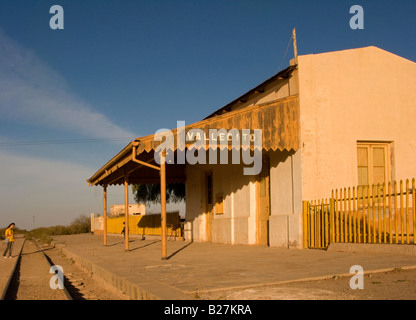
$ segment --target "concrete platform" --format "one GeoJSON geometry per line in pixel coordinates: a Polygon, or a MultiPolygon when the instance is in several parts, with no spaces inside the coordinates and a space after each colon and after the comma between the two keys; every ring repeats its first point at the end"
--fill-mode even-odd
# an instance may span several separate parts
{"type": "Polygon", "coordinates": [[[171,300],[194,299],[199,293],[230,289],[255,287],[299,281],[330,278],[335,275],[348,275],[352,265],[361,265],[365,272],[392,270],[396,268],[416,268],[416,255],[403,254],[391,252],[341,252],[334,250],[308,250],[273,248],[262,246],[229,245],[206,243],[195,243],[179,241],[168,241],[168,260],[161,260],[161,241],[156,239],[149,240],[131,239],[129,252],[124,250],[124,239],[119,236],[108,236],[108,246],[103,246],[103,237],[87,234],[62,236],[53,237],[56,245],[65,254],[99,277],[126,293],[133,299],[156,299],[171,300]]]}

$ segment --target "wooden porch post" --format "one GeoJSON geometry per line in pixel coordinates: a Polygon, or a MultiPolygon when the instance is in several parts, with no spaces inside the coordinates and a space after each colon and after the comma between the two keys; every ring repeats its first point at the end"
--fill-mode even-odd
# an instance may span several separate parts
{"type": "Polygon", "coordinates": [[[164,150],[163,153],[161,157],[160,172],[160,179],[161,201],[161,230],[162,252],[162,260],[166,260],[167,258],[167,245],[166,222],[166,166],[165,159],[166,153],[164,150]]]}
{"type": "Polygon", "coordinates": [[[151,164],[137,159],[136,156],[137,154],[136,149],[139,143],[137,141],[133,144],[132,151],[132,161],[144,166],[149,167],[156,170],[159,170],[160,178],[161,202],[161,235],[162,251],[162,255],[161,260],[167,260],[167,236],[166,223],[167,225],[166,216],[166,162],[165,164],[166,158],[166,150],[163,150],[160,160],[160,167],[155,166],[151,164]]]}
{"type": "Polygon", "coordinates": [[[103,206],[103,222],[104,240],[104,246],[107,246],[107,185],[104,185],[104,189],[103,206]]]}
{"type": "Polygon", "coordinates": [[[128,251],[129,249],[129,214],[128,209],[129,205],[128,200],[128,177],[129,176],[125,175],[124,184],[124,188],[125,208],[125,225],[124,229],[125,233],[125,250],[128,251]]]}

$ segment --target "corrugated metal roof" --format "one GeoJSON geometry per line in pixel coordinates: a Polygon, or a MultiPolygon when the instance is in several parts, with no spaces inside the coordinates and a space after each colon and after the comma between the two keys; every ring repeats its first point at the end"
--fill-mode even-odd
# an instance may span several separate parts
{"type": "Polygon", "coordinates": [[[223,113],[232,111],[234,106],[238,105],[242,102],[248,101],[252,96],[263,92],[266,87],[270,84],[277,80],[282,79],[288,79],[292,73],[297,67],[296,65],[292,65],[276,74],[255,87],[236,99],[219,109],[215,111],[208,116],[204,118],[204,120],[213,117],[224,114],[223,113]]]}

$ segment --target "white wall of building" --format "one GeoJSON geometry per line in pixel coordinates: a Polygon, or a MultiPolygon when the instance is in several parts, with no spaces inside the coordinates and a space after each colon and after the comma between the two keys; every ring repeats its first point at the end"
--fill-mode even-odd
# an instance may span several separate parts
{"type": "Polygon", "coordinates": [[[333,188],[353,186],[358,185],[357,158],[357,140],[376,141],[392,141],[394,145],[394,180],[416,177],[416,140],[413,130],[416,117],[416,63],[375,47],[361,48],[299,57],[300,125],[301,130],[302,194],[304,200],[311,200],[330,196],[333,188]]]}

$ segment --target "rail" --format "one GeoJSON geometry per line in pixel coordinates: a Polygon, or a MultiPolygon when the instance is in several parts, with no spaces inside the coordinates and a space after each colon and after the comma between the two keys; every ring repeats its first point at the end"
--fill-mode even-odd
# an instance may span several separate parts
{"type": "MultiPolygon", "coordinates": [[[[21,247],[18,255],[16,259],[15,260],[14,265],[9,275],[5,286],[1,295],[0,300],[5,300],[5,299],[10,288],[10,284],[11,284],[13,278],[18,270],[17,269],[18,264],[21,262],[22,252],[26,242],[26,238],[23,238],[23,243],[21,247]]],[[[36,239],[32,239],[38,250],[43,256],[51,268],[53,265],[52,261],[49,258],[39,244],[36,239]]],[[[65,281],[64,280],[63,288],[63,292],[65,296],[68,300],[73,300],[72,296],[69,293],[65,285],[65,281]]]]}
{"type": "MultiPolygon", "coordinates": [[[[48,263],[52,268],[53,264],[49,258],[44,252],[40,246],[39,245],[36,239],[33,239],[35,243],[39,250],[43,255],[48,262],[48,263]]],[[[64,293],[68,300],[73,300],[72,296],[69,293],[65,285],[65,280],[63,285],[64,285],[63,289],[62,289],[64,293]]]]}
{"type": "Polygon", "coordinates": [[[9,276],[3,291],[1,296],[0,299],[0,300],[4,300],[7,292],[9,288],[11,281],[15,273],[16,269],[17,266],[20,259],[21,255],[26,239],[24,237],[23,243],[19,251],[19,253],[14,263],[14,265],[12,269],[12,271],[9,276]]]}

